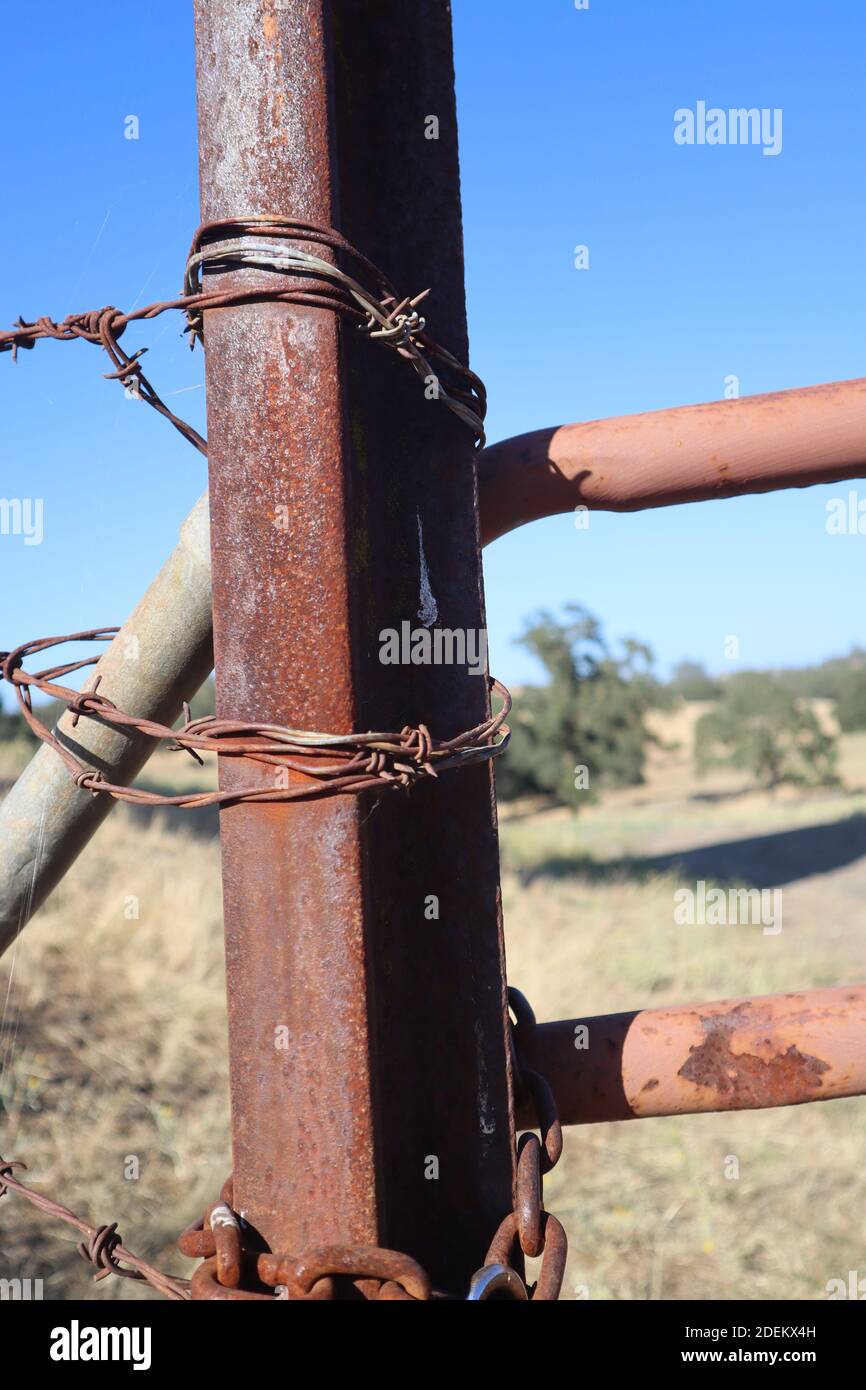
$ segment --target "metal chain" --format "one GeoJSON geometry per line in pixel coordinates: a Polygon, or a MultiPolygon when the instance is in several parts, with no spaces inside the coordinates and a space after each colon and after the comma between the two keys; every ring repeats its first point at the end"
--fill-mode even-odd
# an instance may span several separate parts
{"type": "Polygon", "coordinates": [[[534,1012],[523,994],[515,988],[508,988],[508,1002],[513,1019],[510,1023],[509,1034],[515,1090],[518,1101],[531,1102],[542,1138],[531,1132],[523,1133],[517,1147],[516,1207],[500,1224],[488,1249],[485,1264],[472,1279],[469,1296],[473,1300],[488,1298],[495,1292],[532,1301],[553,1301],[558,1298],[564,1277],[567,1254],[567,1238],[562,1224],[543,1207],[543,1178],[559,1161],[563,1148],[562,1130],[553,1093],[546,1079],[521,1060],[522,1045],[536,1025],[534,1012]],[[542,1257],[538,1282],[529,1291],[512,1265],[517,1251],[530,1258],[542,1257]]]}
{"type": "Polygon", "coordinates": [[[202,1218],[184,1230],[177,1243],[183,1255],[204,1261],[191,1277],[192,1298],[210,1301],[272,1301],[276,1298],[315,1301],[335,1299],[338,1279],[350,1283],[360,1298],[378,1301],[429,1301],[434,1295],[430,1280],[421,1266],[409,1256],[396,1251],[370,1245],[330,1245],[314,1249],[299,1257],[283,1252],[276,1253],[248,1250],[243,1243],[243,1223],[233,1208],[233,1184],[230,1176],[223,1185],[219,1201],[210,1205],[202,1218]]]}
{"type": "Polygon", "coordinates": [[[448,740],[434,739],[424,723],[394,732],[335,734],[297,730],[275,725],[205,717],[194,721],[185,705],[185,721],[180,730],[123,712],[95,689],[79,692],[57,683],[57,679],[95,663],[96,657],[68,662],[31,675],[21,666],[27,656],[68,642],[109,640],[119,629],[103,628],[30,642],[0,656],[0,677],[12,683],[24,718],[34,734],[62,757],[79,788],[133,803],[193,808],[249,801],[286,801],[388,788],[408,790],[418,781],[437,777],[441,772],[493,759],[506,751],[511,733],[505,721],[512,704],[507,688],[489,677],[489,685],[502,699],[502,709],[480,724],[448,740]],[[155,739],[168,740],[174,750],[186,750],[201,763],[200,752],[237,757],[288,770],[297,776],[293,785],[167,795],[113,783],[73,753],[35,714],[32,703],[32,689],[64,702],[75,718],[86,717],[155,739]]]}

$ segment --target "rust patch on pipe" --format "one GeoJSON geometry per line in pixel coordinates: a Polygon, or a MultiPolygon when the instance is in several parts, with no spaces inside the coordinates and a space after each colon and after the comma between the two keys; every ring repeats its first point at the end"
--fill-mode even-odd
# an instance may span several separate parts
{"type": "Polygon", "coordinates": [[[822,1074],[830,1069],[829,1064],[817,1057],[801,1052],[795,1044],[780,1047],[772,1042],[772,1017],[767,1013],[746,1002],[721,1015],[698,1015],[705,1039],[697,1046],[691,1047],[689,1056],[677,1074],[697,1085],[712,1089],[744,1108],[772,1106],[805,1089],[820,1089],[822,1074]],[[755,1042],[754,1047],[768,1055],[760,1055],[758,1051],[735,1051],[733,1045],[738,1031],[744,1028],[760,1031],[766,1027],[767,1036],[755,1042]]]}

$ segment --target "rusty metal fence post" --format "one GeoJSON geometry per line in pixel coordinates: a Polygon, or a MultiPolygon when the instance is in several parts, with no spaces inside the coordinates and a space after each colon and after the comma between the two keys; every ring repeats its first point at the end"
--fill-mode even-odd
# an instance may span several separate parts
{"type": "MultiPolygon", "coordinates": [[[[514,1132],[509,1087],[497,846],[490,769],[480,765],[376,805],[350,796],[300,804],[241,804],[221,812],[234,1158],[234,1205],[270,1248],[299,1251],[328,1242],[371,1242],[406,1251],[447,1291],[463,1293],[499,1221],[512,1208],[514,1132]]],[[[463,665],[386,665],[380,660],[381,632],[408,622],[479,632],[484,622],[472,437],[395,361],[324,310],[262,303],[211,311],[205,320],[218,714],[335,732],[423,723],[447,738],[485,717],[487,682],[463,665]]],[[[467,352],[449,5],[443,0],[382,0],[371,8],[345,0],[195,0],[203,220],[276,213],[335,226],[410,294],[432,285],[428,318],[440,342],[464,360],[467,352]],[[424,138],[431,114],[438,121],[438,139],[424,138]]],[[[223,786],[269,777],[262,765],[225,759],[223,786]]],[[[227,283],[280,282],[273,273],[246,269],[225,274],[227,283]]]]}

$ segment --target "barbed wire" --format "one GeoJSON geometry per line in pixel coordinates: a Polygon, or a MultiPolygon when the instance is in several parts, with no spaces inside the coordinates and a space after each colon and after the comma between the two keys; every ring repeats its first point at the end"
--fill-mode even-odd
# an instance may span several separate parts
{"type": "Polygon", "coordinates": [[[61,1204],[27,1186],[15,1176],[15,1170],[26,1170],[26,1164],[19,1161],[6,1161],[0,1158],[0,1199],[10,1190],[17,1192],[42,1212],[75,1228],[86,1238],[75,1247],[79,1254],[97,1269],[93,1282],[98,1282],[111,1275],[146,1283],[167,1298],[178,1301],[189,1301],[192,1297],[190,1281],[166,1274],[126,1248],[117,1232],[117,1222],[100,1226],[93,1226],[61,1204]]]}
{"type": "Polygon", "coordinates": [[[488,677],[489,686],[502,700],[502,709],[474,727],[448,740],[434,739],[426,725],[404,726],[399,732],[329,733],[300,730],[273,724],[204,717],[192,719],[188,704],[184,706],[184,722],[179,729],[124,712],[98,690],[99,677],[91,690],[78,691],[58,683],[59,679],[94,664],[99,658],[92,656],[29,674],[22,665],[29,656],[66,643],[110,640],[120,629],[104,628],[30,641],[9,652],[0,652],[1,676],[13,686],[24,718],[33,733],[64,760],[79,788],[137,804],[195,808],[244,802],[288,801],[390,788],[408,790],[420,780],[437,778],[440,773],[495,758],[505,752],[511,736],[506,720],[511,708],[511,695],[500,682],[488,677]],[[101,771],[92,768],[39,719],[32,704],[32,689],[64,703],[76,722],[81,716],[154,739],[168,741],[173,750],[187,750],[200,764],[202,752],[242,758],[284,770],[295,778],[291,784],[184,793],[170,795],[110,782],[101,771]]]}
{"type": "Polygon", "coordinates": [[[145,375],[140,362],[146,347],[127,355],[118,340],[131,323],[152,319],[169,310],[185,313],[191,348],[204,337],[205,316],[208,310],[268,302],[328,309],[354,322],[363,333],[402,356],[433,389],[433,394],[472,430],[478,447],[483,447],[486,393],[482,380],[430,335],[417,307],[430,291],[426,290],[412,297],[400,297],[380,270],[334,229],[279,216],[251,216],[202,224],[195,233],[185,269],[183,294],[125,313],[113,306],[70,315],[58,322],[45,315],[30,322],[19,316],[12,329],[0,331],[0,352],[10,351],[15,361],[20,350],[31,350],[40,339],[71,341],[79,338],[102,346],[114,366],[105,379],[116,380],[169,421],[197,450],[207,455],[207,442],[194,428],[169,409],[145,375]],[[259,285],[244,289],[204,289],[204,271],[215,273],[252,267],[290,275],[300,283],[277,288],[259,285]],[[284,242],[322,245],[335,257],[346,256],[376,287],[370,290],[334,263],[284,242]],[[249,237],[266,236],[268,242],[248,245],[249,237]]]}

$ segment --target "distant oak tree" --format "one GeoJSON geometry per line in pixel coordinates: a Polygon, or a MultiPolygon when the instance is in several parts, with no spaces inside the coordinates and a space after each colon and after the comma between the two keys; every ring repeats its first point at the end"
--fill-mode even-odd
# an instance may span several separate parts
{"type": "Polygon", "coordinates": [[[508,752],[496,764],[497,794],[504,800],[535,794],[576,808],[603,787],[642,783],[647,746],[653,738],[645,725],[645,715],[652,706],[669,701],[652,672],[653,654],[645,644],[628,638],[617,655],[607,647],[599,621],[579,605],[567,605],[561,620],[542,612],[528,626],[519,640],[545,668],[548,683],[518,690],[511,722],[515,734],[508,752]],[[576,778],[575,768],[585,769],[585,775],[576,778]]]}
{"type": "Polygon", "coordinates": [[[725,682],[722,695],[716,706],[698,720],[695,730],[695,760],[697,773],[702,774],[714,767],[728,767],[749,773],[764,786],[773,788],[784,782],[806,785],[830,785],[838,782],[836,767],[837,749],[834,737],[822,729],[813,711],[801,701],[778,678],[759,672],[742,672],[725,682]]]}

